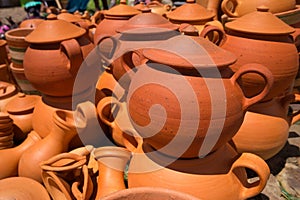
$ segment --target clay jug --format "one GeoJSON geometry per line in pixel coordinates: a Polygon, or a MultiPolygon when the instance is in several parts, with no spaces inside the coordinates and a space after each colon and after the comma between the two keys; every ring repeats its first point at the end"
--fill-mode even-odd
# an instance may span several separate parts
{"type": "Polygon", "coordinates": [[[244,15],[252,12],[255,11],[258,6],[263,6],[261,5],[267,6],[270,8],[270,12],[275,13],[277,13],[295,9],[296,5],[296,1],[294,0],[288,0],[280,2],[275,0],[258,0],[254,1],[242,0],[223,0],[221,4],[221,8],[223,12],[227,15],[231,17],[240,17],[244,15]]]}
{"type": "Polygon", "coordinates": [[[108,125],[111,129],[112,138],[117,145],[122,146],[127,148],[128,150],[133,151],[135,150],[138,144],[137,140],[141,137],[139,135],[133,127],[130,121],[130,119],[128,115],[127,107],[125,102],[119,102],[116,98],[112,97],[105,97],[98,103],[97,107],[97,111],[101,121],[108,125]],[[107,106],[111,107],[109,114],[104,111],[107,106]],[[112,114],[113,116],[113,120],[109,119],[112,114]]]}
{"type": "Polygon", "coordinates": [[[117,5],[107,10],[100,13],[103,17],[103,19],[97,26],[96,31],[95,29],[94,40],[95,44],[97,44],[98,38],[103,36],[104,35],[108,35],[112,36],[116,34],[116,29],[121,26],[125,24],[131,17],[140,13],[140,11],[139,11],[133,7],[128,5],[126,5],[126,0],[121,0],[119,5],[117,5]]]}
{"type": "Polygon", "coordinates": [[[260,193],[264,188],[267,182],[270,173],[269,168],[265,162],[259,157],[253,154],[247,153],[239,155],[230,145],[226,144],[204,158],[196,159],[180,159],[167,156],[156,151],[146,146],[143,147],[144,153],[134,153],[129,164],[128,173],[128,188],[145,187],[161,187],[186,193],[194,196],[200,199],[215,200],[233,200],[246,199],[254,196],[260,193]],[[250,184],[247,179],[246,168],[253,170],[258,175],[259,179],[250,184]]]}
{"type": "Polygon", "coordinates": [[[0,152],[0,163],[1,161],[0,179],[2,179],[7,177],[14,176],[18,175],[18,165],[20,157],[22,156],[24,152],[39,141],[41,140],[41,139],[38,134],[33,131],[32,132],[28,134],[27,138],[24,140],[22,144],[13,148],[2,150],[0,152]]]}
{"type": "Polygon", "coordinates": [[[117,191],[125,189],[124,174],[125,167],[131,156],[130,151],[121,147],[108,146],[104,147],[100,147],[94,150],[93,154],[96,160],[97,158],[98,164],[99,174],[98,179],[97,194],[95,199],[98,200],[105,196],[117,191]]]}
{"type": "Polygon", "coordinates": [[[1,199],[12,199],[33,200],[37,200],[41,199],[46,200],[51,200],[47,191],[43,186],[43,185],[34,180],[24,177],[12,177],[1,180],[0,181],[0,185],[1,189],[0,193],[1,199]]]}
{"type": "MultiPolygon", "coordinates": [[[[214,17],[217,16],[213,12],[208,10],[204,7],[199,4],[196,3],[195,0],[187,0],[186,3],[178,7],[172,11],[166,14],[167,18],[173,23],[177,24],[188,23],[195,26],[199,31],[200,33],[207,22],[209,22],[213,21],[214,17]]],[[[220,22],[219,21],[220,27],[222,27],[220,22]]]]}
{"type": "MultiPolygon", "coordinates": [[[[59,20],[53,15],[49,15],[47,20],[43,22],[27,36],[25,39],[30,45],[25,53],[24,62],[25,75],[34,87],[42,93],[51,96],[72,96],[73,86],[77,73],[83,61],[89,53],[95,46],[85,37],[84,38],[85,30],[77,26],[63,20],[59,20]],[[61,85],[65,85],[62,89],[61,85]]],[[[81,87],[77,88],[77,94],[88,89],[87,86],[81,85],[81,87]]]]}
{"type": "Polygon", "coordinates": [[[101,199],[104,200],[115,200],[132,199],[140,199],[155,200],[159,199],[164,200],[176,199],[177,200],[199,200],[199,199],[191,195],[181,192],[173,190],[154,186],[156,187],[144,187],[132,188],[118,191],[106,196],[101,199]]]}
{"type": "Polygon", "coordinates": [[[187,158],[202,157],[228,142],[238,130],[242,123],[245,112],[249,107],[264,98],[273,82],[272,76],[269,70],[261,65],[253,64],[244,65],[240,70],[233,74],[229,66],[236,61],[236,57],[228,51],[225,51],[207,40],[199,37],[196,41],[187,36],[182,35],[170,38],[155,48],[151,48],[143,49],[143,54],[149,61],[131,70],[129,66],[124,63],[123,68],[127,71],[129,85],[125,85],[127,107],[132,125],[143,138],[145,143],[149,144],[156,149],[168,155],[177,156],[187,158]],[[266,83],[264,90],[259,94],[250,98],[245,97],[243,91],[238,83],[238,79],[248,73],[255,73],[260,75],[265,79],[266,83]],[[179,149],[178,144],[185,146],[179,149]],[[204,141],[207,136],[211,139],[209,140],[204,141]],[[214,124],[213,127],[208,124],[214,124]],[[219,120],[223,120],[221,124],[219,120]]]}
{"type": "Polygon", "coordinates": [[[48,159],[57,154],[68,151],[68,147],[69,143],[73,137],[77,134],[77,132],[84,128],[84,125],[79,123],[75,123],[72,113],[66,112],[62,110],[56,110],[53,115],[54,125],[51,130],[51,132],[47,136],[30,148],[26,150],[20,159],[19,164],[18,170],[19,176],[29,177],[38,181],[42,182],[41,176],[41,172],[40,163],[48,159]]]}
{"type": "Polygon", "coordinates": [[[235,136],[232,138],[234,147],[239,153],[248,152],[255,154],[266,160],[274,156],[283,148],[287,141],[289,134],[289,124],[286,119],[281,117],[264,114],[257,113],[248,111],[245,115],[244,121],[242,125],[235,136]]]}
{"type": "MultiPolygon", "coordinates": [[[[256,62],[264,65],[272,72],[274,79],[274,83],[268,95],[262,101],[266,101],[270,100],[274,97],[288,95],[292,90],[296,75],[297,75],[299,66],[299,55],[293,40],[290,34],[295,31],[293,28],[283,22],[271,13],[267,7],[258,7],[256,11],[243,16],[231,22],[225,23],[226,36],[221,44],[222,48],[235,54],[238,58],[237,62],[231,66],[232,71],[237,71],[242,66],[247,63],[256,62]]],[[[258,93],[262,88],[264,84],[263,80],[254,75],[246,75],[242,80],[246,96],[252,96],[258,93]]]]}
{"type": "MultiPolygon", "coordinates": [[[[36,103],[41,97],[37,95],[27,95],[23,93],[19,93],[17,97],[8,102],[4,109],[14,121],[14,123],[17,127],[16,128],[22,131],[25,135],[29,133],[29,132],[33,130],[32,125],[32,121],[33,111],[36,103]]],[[[18,140],[21,140],[22,136],[21,138],[18,140]]]]}

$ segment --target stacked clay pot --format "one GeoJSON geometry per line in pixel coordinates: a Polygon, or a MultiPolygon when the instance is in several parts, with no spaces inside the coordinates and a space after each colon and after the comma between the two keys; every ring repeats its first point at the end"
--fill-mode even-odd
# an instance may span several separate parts
{"type": "Polygon", "coordinates": [[[0,113],[0,149],[4,149],[13,147],[14,146],[14,142],[13,137],[14,137],[13,126],[13,120],[11,119],[7,113],[1,112],[0,113]]]}
{"type": "MultiPolygon", "coordinates": [[[[292,91],[294,86],[294,82],[298,72],[299,64],[299,57],[297,49],[291,35],[296,30],[283,22],[270,12],[268,8],[264,6],[259,6],[256,11],[243,15],[243,16],[225,24],[226,35],[222,42],[221,47],[235,54],[238,58],[237,62],[231,66],[232,71],[236,71],[245,64],[250,62],[254,62],[262,64],[268,68],[272,73],[274,78],[274,84],[267,96],[260,102],[250,108],[240,130],[233,139],[237,149],[240,152],[250,152],[258,154],[264,159],[268,159],[277,154],[283,147],[287,140],[290,121],[288,115],[289,103],[293,101],[293,96],[292,91]]],[[[246,75],[241,78],[246,96],[252,96],[258,93],[264,85],[264,80],[254,75],[246,75]]]]}
{"type": "Polygon", "coordinates": [[[42,97],[37,103],[33,113],[32,123],[33,129],[43,137],[48,135],[53,125],[52,116],[56,109],[62,109],[71,112],[76,105],[71,99],[79,96],[84,98],[90,94],[91,89],[89,84],[83,84],[74,88],[74,84],[76,80],[78,72],[83,61],[88,55],[93,50],[94,46],[86,36],[85,38],[86,30],[64,20],[57,19],[56,15],[52,14],[24,39],[30,44],[24,56],[24,67],[26,76],[35,88],[41,92],[42,97]]]}

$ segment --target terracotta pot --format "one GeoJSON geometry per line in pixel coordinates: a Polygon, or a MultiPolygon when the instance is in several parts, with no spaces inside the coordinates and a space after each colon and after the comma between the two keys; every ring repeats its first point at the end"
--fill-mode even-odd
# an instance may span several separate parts
{"type": "Polygon", "coordinates": [[[36,143],[41,140],[41,139],[38,134],[33,131],[34,132],[29,133],[27,137],[23,143],[13,148],[2,150],[0,152],[1,163],[0,178],[1,179],[12,176],[16,176],[18,173],[18,165],[20,157],[22,156],[24,152],[36,143]]]}
{"type": "Polygon", "coordinates": [[[227,15],[231,17],[240,17],[244,15],[252,12],[255,11],[258,6],[263,6],[261,5],[267,6],[270,8],[270,12],[275,13],[277,13],[295,9],[296,5],[296,1],[294,0],[289,0],[282,2],[281,2],[274,0],[266,0],[268,1],[262,0],[255,1],[239,0],[223,0],[221,6],[222,11],[227,15]]]}
{"type": "Polygon", "coordinates": [[[155,48],[144,49],[143,54],[149,61],[145,64],[138,66],[129,72],[130,67],[126,63],[122,66],[128,71],[129,85],[125,87],[128,92],[126,98],[130,119],[134,127],[140,135],[144,138],[144,142],[149,144],[156,149],[169,155],[188,158],[201,157],[223,145],[230,140],[238,130],[242,123],[244,114],[248,107],[256,103],[266,96],[273,80],[270,71],[261,65],[252,64],[246,65],[233,75],[229,67],[237,59],[230,53],[223,50],[205,39],[199,37],[197,42],[186,36],[176,36],[167,40],[159,46],[155,48]],[[266,81],[266,86],[263,92],[251,98],[246,98],[243,94],[243,92],[237,81],[239,78],[248,73],[255,73],[261,75],[266,81]],[[209,135],[210,140],[203,141],[209,135]],[[182,148],[178,149],[178,145],[182,145],[182,148]],[[226,99],[225,102],[219,100],[226,99]],[[214,127],[209,126],[213,123],[214,127]]]}
{"type": "MultiPolygon", "coordinates": [[[[89,40],[84,37],[85,30],[77,26],[63,20],[58,20],[55,16],[51,15],[43,22],[31,33],[25,39],[30,45],[27,50],[24,57],[24,63],[25,75],[32,85],[43,94],[54,96],[72,96],[74,82],[81,64],[86,57],[94,47],[94,46],[89,40]],[[62,83],[65,87],[61,87],[62,83]]],[[[89,87],[83,84],[78,88],[76,88],[78,94],[79,93],[85,91],[89,87]]]]}
{"type": "Polygon", "coordinates": [[[114,36],[117,32],[115,30],[119,27],[125,24],[131,17],[140,13],[140,11],[139,11],[133,7],[126,4],[126,0],[121,0],[119,5],[117,5],[108,10],[99,13],[99,16],[103,15],[102,16],[103,20],[98,24],[96,30],[95,29],[94,40],[94,41],[96,45],[100,37],[104,35],[114,36]]]}
{"type": "Polygon", "coordinates": [[[155,1],[151,1],[147,4],[147,8],[148,7],[150,8],[152,13],[155,13],[160,15],[164,17],[166,17],[166,13],[167,14],[172,11],[172,6],[168,4],[162,4],[161,2],[154,0],[155,1]]]}
{"type": "Polygon", "coordinates": [[[18,92],[18,91],[15,85],[12,84],[7,82],[0,81],[0,110],[3,111],[7,103],[11,100],[17,96],[18,92]]]}
{"type": "Polygon", "coordinates": [[[159,199],[164,200],[169,200],[173,199],[180,200],[199,200],[199,199],[193,196],[177,191],[163,188],[159,187],[140,187],[138,188],[132,188],[118,191],[107,196],[102,198],[104,200],[113,200],[134,199],[142,199],[155,200],[159,199]]]}
{"type": "Polygon", "coordinates": [[[112,138],[117,145],[122,146],[128,148],[128,150],[133,151],[135,150],[139,143],[136,140],[141,137],[139,135],[133,127],[130,121],[130,119],[128,115],[127,107],[125,102],[119,102],[116,98],[112,97],[105,97],[98,103],[97,107],[97,111],[101,121],[108,125],[111,129],[112,138]],[[104,110],[107,107],[110,106],[111,110],[108,115],[104,110]],[[112,114],[113,116],[113,120],[109,119],[112,114]]]}
{"type": "Polygon", "coordinates": [[[19,176],[29,177],[38,181],[42,183],[40,163],[48,159],[57,154],[68,151],[68,145],[72,138],[76,135],[78,131],[84,128],[82,124],[76,123],[76,127],[74,121],[73,114],[69,112],[65,112],[64,110],[56,110],[53,115],[54,125],[51,130],[51,132],[47,136],[30,148],[26,150],[20,159],[18,169],[19,176]]]}
{"type": "Polygon", "coordinates": [[[95,149],[93,153],[95,158],[98,162],[99,175],[98,178],[97,194],[95,199],[100,199],[105,196],[117,191],[125,189],[124,177],[124,173],[125,167],[131,156],[130,151],[121,147],[108,146],[102,147],[95,149]]]}
{"type": "Polygon", "coordinates": [[[131,56],[135,65],[139,64],[141,54],[137,51],[142,48],[151,47],[167,39],[180,34],[177,30],[180,27],[171,23],[166,19],[159,15],[154,13],[147,12],[132,17],[122,26],[115,29],[118,33],[112,38],[104,36],[98,40],[99,47],[99,51],[105,55],[110,54],[114,56],[111,60],[104,59],[106,60],[106,66],[110,66],[101,76],[98,81],[98,87],[106,91],[102,92],[109,94],[110,92],[114,93],[117,91],[113,91],[118,87],[118,83],[107,73],[111,73],[119,80],[123,76],[125,72],[122,67],[122,62],[126,62],[126,60],[130,60],[131,56]],[[105,50],[108,45],[112,45],[110,44],[113,43],[114,48],[112,48],[110,53],[108,53],[109,51],[105,50]],[[132,50],[136,50],[136,53],[127,53],[128,49],[132,50]]]}
{"type": "Polygon", "coordinates": [[[4,110],[6,111],[13,120],[15,125],[25,134],[27,134],[33,130],[32,125],[32,121],[33,111],[36,103],[41,97],[37,95],[27,95],[19,92],[18,96],[10,101],[6,105],[4,110]]]}
{"type": "Polygon", "coordinates": [[[164,163],[171,158],[158,152],[149,152],[144,149],[145,153],[134,153],[129,165],[128,174],[128,188],[145,187],[161,187],[189,194],[201,199],[213,200],[218,199],[223,200],[232,199],[230,200],[246,199],[254,196],[260,193],[264,188],[267,182],[270,171],[266,163],[259,157],[253,154],[247,153],[240,155],[228,144],[220,148],[216,151],[205,157],[200,159],[196,159],[182,160],[175,158],[170,166],[160,165],[158,162],[164,163]],[[253,170],[259,176],[259,180],[250,184],[247,180],[246,168],[253,170]]]}
{"type": "Polygon", "coordinates": [[[247,112],[245,116],[244,121],[242,125],[237,133],[233,138],[234,146],[239,153],[248,152],[253,153],[257,155],[266,160],[276,155],[284,146],[286,144],[289,133],[289,125],[286,119],[279,117],[270,115],[262,114],[251,112],[247,112]]]}
{"type": "Polygon", "coordinates": [[[36,18],[32,18],[34,19],[28,19],[24,20],[19,24],[19,28],[28,28],[35,29],[38,25],[44,21],[44,19],[36,18]]]}
{"type": "Polygon", "coordinates": [[[9,55],[10,53],[11,60],[15,68],[23,68],[23,63],[25,51],[26,51],[29,45],[29,43],[25,41],[25,37],[31,33],[34,29],[32,28],[17,28],[7,31],[5,34],[6,39],[9,50],[9,55]]]}
{"type": "Polygon", "coordinates": [[[46,200],[50,200],[50,198],[46,189],[39,183],[34,180],[28,178],[22,177],[10,177],[12,178],[7,178],[0,181],[1,188],[0,195],[2,199],[12,199],[33,200],[37,200],[41,199],[46,200]]]}
{"type": "Polygon", "coordinates": [[[297,8],[293,9],[287,11],[276,13],[273,14],[277,16],[277,17],[283,21],[288,24],[294,27],[299,27],[299,25],[300,19],[299,21],[300,13],[300,5],[296,5],[296,7],[297,8]],[[297,25],[295,26],[292,25],[297,25]]]}
{"type": "MultiPolygon", "coordinates": [[[[227,34],[221,47],[235,54],[238,58],[237,62],[231,66],[232,70],[235,71],[239,69],[243,64],[254,62],[262,64],[268,68],[272,72],[274,79],[274,83],[268,95],[262,100],[265,101],[271,100],[273,97],[284,96],[292,91],[295,78],[298,72],[299,64],[299,57],[298,52],[290,34],[294,32],[294,29],[283,22],[271,13],[264,7],[259,7],[256,11],[243,16],[231,22],[226,23],[225,26],[227,34]],[[285,66],[283,71],[282,66],[285,66]]],[[[262,88],[264,84],[263,80],[254,75],[247,75],[242,78],[246,96],[252,96],[258,93],[262,88]]]]}
{"type": "Polygon", "coordinates": [[[187,0],[186,3],[178,7],[174,10],[166,14],[167,18],[173,23],[177,24],[188,23],[195,26],[201,32],[203,28],[206,23],[213,20],[216,15],[213,12],[208,10],[204,7],[199,4],[196,3],[195,0],[187,0]]]}
{"type": "Polygon", "coordinates": [[[33,87],[33,86],[27,78],[24,71],[24,68],[21,68],[15,67],[13,63],[12,62],[9,66],[11,72],[18,87],[23,93],[28,94],[40,94],[40,92],[33,87]]]}

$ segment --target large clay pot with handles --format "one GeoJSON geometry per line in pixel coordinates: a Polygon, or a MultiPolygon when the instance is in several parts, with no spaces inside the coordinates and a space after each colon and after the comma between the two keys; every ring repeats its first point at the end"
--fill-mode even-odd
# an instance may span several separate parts
{"type": "Polygon", "coordinates": [[[149,187],[160,187],[190,194],[200,199],[213,200],[236,200],[247,199],[260,193],[266,185],[270,172],[266,163],[259,157],[253,154],[249,153],[238,154],[230,145],[226,144],[214,152],[203,158],[197,159],[176,159],[169,163],[170,157],[153,150],[148,146],[143,146],[142,151],[134,152],[128,168],[128,188],[149,187]],[[259,176],[259,180],[252,183],[248,183],[247,178],[246,169],[251,169],[259,176]]]}
{"type": "MultiPolygon", "coordinates": [[[[51,96],[68,96],[72,95],[74,82],[78,71],[83,61],[89,53],[95,46],[83,35],[87,32],[83,29],[66,21],[56,19],[56,16],[51,15],[43,22],[31,33],[25,39],[30,45],[27,50],[24,57],[24,65],[25,75],[34,87],[42,93],[51,96]]],[[[83,84],[81,88],[76,88],[78,93],[88,89],[83,84]]]]}
{"type": "Polygon", "coordinates": [[[229,52],[222,49],[203,38],[196,41],[187,36],[181,35],[170,38],[154,48],[146,48],[141,52],[148,62],[132,68],[124,62],[122,66],[127,73],[127,84],[121,85],[126,91],[126,99],[130,118],[133,126],[143,138],[145,143],[149,144],[154,148],[168,155],[187,158],[202,157],[228,142],[238,130],[242,123],[245,112],[249,107],[264,98],[273,82],[272,76],[269,70],[261,65],[253,64],[248,64],[244,66],[234,74],[228,67],[236,61],[236,57],[229,52]],[[238,79],[248,73],[255,73],[261,75],[267,83],[264,89],[260,94],[250,98],[244,96],[243,91],[238,83],[238,79]]]}
{"type": "MultiPolygon", "coordinates": [[[[284,96],[291,93],[296,76],[298,72],[299,64],[299,55],[293,39],[290,34],[296,30],[273,15],[266,6],[257,7],[257,11],[252,12],[225,24],[225,28],[226,34],[220,46],[224,49],[234,53],[238,58],[236,63],[231,66],[232,71],[236,71],[245,64],[254,62],[262,64],[268,68],[272,72],[274,79],[274,83],[268,95],[262,101],[268,101],[275,97],[284,96]]],[[[264,80],[254,75],[248,75],[242,78],[245,91],[246,96],[252,96],[258,93],[264,85],[264,80]]],[[[206,36],[203,31],[201,36],[206,36]]],[[[207,32],[209,32],[207,27],[207,32]]]]}
{"type": "Polygon", "coordinates": [[[286,11],[295,9],[296,7],[296,1],[294,0],[276,1],[278,0],[257,0],[253,1],[245,0],[223,0],[221,4],[221,8],[224,13],[230,17],[240,17],[244,15],[252,12],[255,11],[258,6],[263,6],[261,5],[267,6],[270,8],[270,12],[274,13],[278,13],[286,11]]]}

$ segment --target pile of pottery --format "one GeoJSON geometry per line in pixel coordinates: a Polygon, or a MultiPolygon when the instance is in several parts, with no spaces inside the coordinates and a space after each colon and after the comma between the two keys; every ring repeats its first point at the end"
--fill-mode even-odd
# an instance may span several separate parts
{"type": "Polygon", "coordinates": [[[22,22],[22,27],[7,33],[7,43],[0,41],[0,60],[12,74],[13,81],[0,82],[0,182],[1,188],[0,197],[10,198],[67,200],[78,199],[122,199],[126,198],[147,199],[224,199],[238,200],[253,197],[263,190],[267,182],[270,172],[265,160],[277,154],[286,142],[291,121],[289,114],[289,105],[294,99],[293,89],[299,66],[299,55],[295,42],[295,29],[273,14],[298,10],[293,1],[287,1],[283,8],[270,1],[267,7],[259,4],[247,5],[247,10],[243,10],[244,0],[208,1],[207,8],[191,0],[176,8],[154,1],[147,5],[142,3],[135,6],[126,5],[126,1],[121,0],[120,4],[108,10],[96,12],[91,18],[86,11],[83,15],[67,13],[64,9],[57,15],[51,14],[44,20],[22,22]],[[229,17],[223,22],[218,21],[219,5],[229,17]],[[248,169],[258,176],[256,180],[249,182],[248,169]],[[15,192],[14,183],[22,193],[15,192]],[[17,71],[23,76],[17,76],[17,71]]]}

